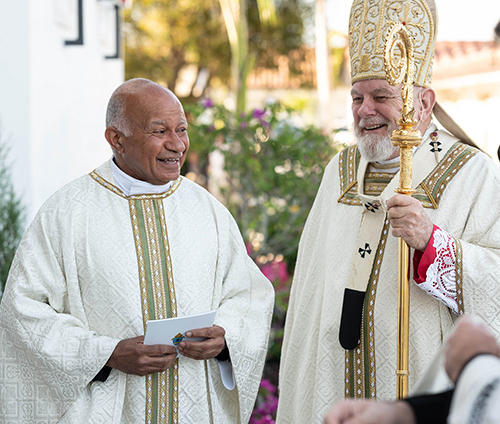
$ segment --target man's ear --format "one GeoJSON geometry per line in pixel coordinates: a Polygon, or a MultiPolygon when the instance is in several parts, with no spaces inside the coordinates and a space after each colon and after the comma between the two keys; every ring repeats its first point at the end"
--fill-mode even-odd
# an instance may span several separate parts
{"type": "Polygon", "coordinates": [[[115,152],[121,153],[123,152],[122,141],[122,133],[115,128],[110,126],[106,128],[105,133],[105,137],[107,141],[115,152]]]}
{"type": "Polygon", "coordinates": [[[423,88],[420,94],[421,96],[422,111],[421,112],[421,120],[426,120],[431,116],[433,108],[436,102],[436,94],[432,88],[423,88]]]}

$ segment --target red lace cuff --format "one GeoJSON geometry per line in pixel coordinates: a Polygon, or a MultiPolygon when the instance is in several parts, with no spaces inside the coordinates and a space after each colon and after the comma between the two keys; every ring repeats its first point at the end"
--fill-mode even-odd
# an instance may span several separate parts
{"type": "Polygon", "coordinates": [[[420,288],[449,307],[454,313],[458,314],[458,307],[456,295],[456,246],[454,238],[448,233],[434,225],[434,229],[428,244],[424,252],[416,251],[413,258],[414,270],[414,279],[418,286],[420,288]]]}

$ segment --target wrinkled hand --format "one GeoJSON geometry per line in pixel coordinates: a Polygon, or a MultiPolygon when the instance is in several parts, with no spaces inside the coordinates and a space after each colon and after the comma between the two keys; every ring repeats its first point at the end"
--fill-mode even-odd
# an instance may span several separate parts
{"type": "Polygon", "coordinates": [[[469,360],[481,353],[491,354],[500,357],[500,348],[495,338],[484,323],[470,316],[465,316],[459,320],[455,330],[449,338],[446,345],[445,352],[445,368],[448,375],[453,382],[456,382],[460,373],[469,360]]]}
{"type": "Polygon", "coordinates": [[[144,335],[129,339],[121,340],[117,345],[106,365],[112,368],[115,368],[125,373],[143,376],[157,372],[162,372],[167,370],[174,362],[177,356],[177,352],[174,346],[164,345],[143,345],[144,335]]]}
{"type": "Polygon", "coordinates": [[[225,331],[221,326],[213,325],[215,326],[199,329],[197,329],[186,332],[186,337],[205,337],[207,340],[195,342],[182,341],[177,347],[180,353],[185,356],[193,359],[202,360],[214,358],[216,356],[226,347],[224,336],[225,336],[225,331]]]}
{"type": "Polygon", "coordinates": [[[411,247],[416,250],[424,251],[429,241],[433,231],[433,224],[427,216],[421,203],[410,196],[400,194],[396,194],[388,200],[386,204],[388,211],[388,216],[392,230],[393,237],[401,237],[411,247]]]}
{"type": "Polygon", "coordinates": [[[360,401],[358,400],[346,400],[336,404],[331,408],[324,421],[325,424],[416,424],[416,420],[412,409],[407,402],[402,401],[392,402],[360,401]]]}

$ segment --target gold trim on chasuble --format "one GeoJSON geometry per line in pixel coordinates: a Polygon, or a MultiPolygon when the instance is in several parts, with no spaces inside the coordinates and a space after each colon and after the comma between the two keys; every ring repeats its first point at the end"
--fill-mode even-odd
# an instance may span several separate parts
{"type": "MultiPolygon", "coordinates": [[[[357,146],[353,145],[345,149],[340,153],[339,160],[339,168],[341,192],[342,193],[338,200],[339,203],[362,206],[362,204],[357,195],[358,191],[357,180],[357,172],[360,159],[360,155],[357,150],[357,146]]],[[[365,176],[364,185],[364,194],[376,196],[380,195],[396,173],[382,172],[367,172],[365,176]]]]}
{"type": "Polygon", "coordinates": [[[339,170],[341,194],[338,200],[341,203],[361,206],[362,203],[357,196],[357,170],[360,159],[360,154],[358,153],[356,144],[342,150],[339,154],[339,170]]]}
{"type": "MultiPolygon", "coordinates": [[[[389,226],[388,219],[384,224],[365,299],[361,327],[361,342],[354,350],[345,350],[345,397],[364,398],[376,398],[375,344],[374,337],[374,309],[377,283],[381,264],[385,249],[389,226]]],[[[422,203],[424,207],[437,209],[438,205],[446,186],[467,161],[479,151],[458,141],[449,150],[443,159],[417,188],[413,196],[422,203]]],[[[356,179],[360,156],[355,145],[343,150],[339,156],[339,170],[341,195],[337,202],[352,205],[363,205],[357,197],[357,183],[356,179]]],[[[378,173],[367,173],[364,182],[365,194],[380,195],[395,174],[378,173]]],[[[457,300],[459,315],[464,314],[462,275],[462,251],[460,241],[455,238],[456,250],[456,280],[457,300]]]]}
{"type": "MultiPolygon", "coordinates": [[[[479,150],[458,141],[454,143],[445,156],[433,170],[417,187],[415,192],[412,196],[421,202],[424,208],[437,209],[442,195],[446,187],[456,174],[479,150]]],[[[357,185],[357,173],[360,157],[360,155],[355,144],[343,150],[339,155],[339,165],[340,187],[341,195],[338,200],[339,203],[362,206],[362,202],[357,197],[358,190],[357,185]]],[[[367,172],[364,184],[364,192],[368,195],[380,195],[385,188],[387,180],[392,178],[394,174],[381,172],[367,172]]]]}
{"type": "Polygon", "coordinates": [[[427,177],[420,183],[412,197],[420,201],[425,208],[430,208],[437,209],[443,193],[447,185],[464,165],[474,156],[480,151],[475,148],[458,141],[454,143],[445,156],[427,177]]]}
{"type": "Polygon", "coordinates": [[[463,278],[462,280],[463,274],[462,269],[463,261],[462,248],[461,243],[459,239],[453,238],[455,242],[456,250],[456,263],[455,267],[456,275],[456,291],[458,311],[459,317],[465,313],[465,307],[463,297],[463,278]]]}
{"type": "MultiPolygon", "coordinates": [[[[138,262],[144,329],[148,320],[169,318],[177,316],[176,300],[168,235],[163,204],[163,199],[172,194],[179,186],[181,179],[176,180],[172,187],[167,192],[159,194],[125,196],[122,191],[93,172],[90,174],[97,182],[115,193],[128,200],[138,262]]],[[[145,423],[150,424],[178,424],[178,392],[178,358],[171,368],[164,372],[151,374],[146,376],[146,412],[145,423]]]]}

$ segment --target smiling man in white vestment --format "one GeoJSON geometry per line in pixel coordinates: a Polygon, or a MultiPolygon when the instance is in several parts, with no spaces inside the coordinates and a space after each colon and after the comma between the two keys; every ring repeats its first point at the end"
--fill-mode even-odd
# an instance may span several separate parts
{"type": "Polygon", "coordinates": [[[436,102],[436,94],[430,87],[437,30],[437,11],[433,0],[354,0],[350,13],[349,38],[352,90],[352,110],[357,144],[343,149],[328,165],[301,238],[286,323],[280,368],[278,424],[321,423],[328,409],[334,402],[346,397],[391,400],[396,398],[398,268],[398,236],[411,247],[410,328],[409,360],[410,390],[441,345],[443,336],[453,325],[456,318],[465,311],[481,316],[496,335],[500,335],[500,286],[497,281],[500,263],[500,169],[487,155],[481,152],[436,102]],[[393,23],[401,23],[407,28],[414,43],[415,74],[414,79],[415,119],[423,140],[413,155],[413,197],[393,194],[399,183],[399,151],[391,143],[390,136],[401,114],[401,86],[391,86],[386,80],[384,66],[384,40],[393,23]],[[432,113],[448,131],[438,129],[432,120],[432,113]]]}
{"type": "Polygon", "coordinates": [[[44,204],[23,238],[13,263],[0,308],[0,423],[242,423],[248,422],[255,401],[265,358],[274,298],[272,286],[248,256],[237,226],[230,213],[203,188],[179,175],[189,147],[186,118],[181,104],[172,92],[148,80],[136,79],[125,82],[112,94],[107,111],[105,136],[113,151],[113,158],[93,171],[62,188],[44,204]],[[207,338],[199,342],[181,342],[178,347],[181,357],[172,345],[143,345],[146,321],[194,314],[217,309],[213,327],[196,329],[186,336],[207,338]]]}

